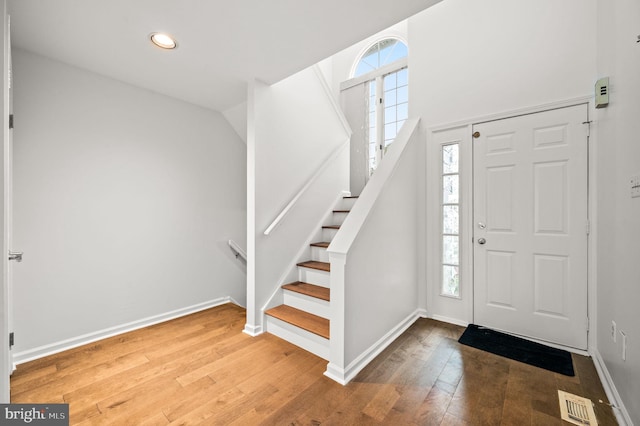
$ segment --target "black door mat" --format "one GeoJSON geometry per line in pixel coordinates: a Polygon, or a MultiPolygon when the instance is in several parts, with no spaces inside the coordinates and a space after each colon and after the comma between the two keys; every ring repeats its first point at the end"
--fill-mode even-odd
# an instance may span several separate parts
{"type": "Polygon", "coordinates": [[[571,355],[568,351],[550,347],[473,324],[470,324],[459,339],[459,343],[511,359],[558,373],[569,376],[575,376],[571,355]]]}

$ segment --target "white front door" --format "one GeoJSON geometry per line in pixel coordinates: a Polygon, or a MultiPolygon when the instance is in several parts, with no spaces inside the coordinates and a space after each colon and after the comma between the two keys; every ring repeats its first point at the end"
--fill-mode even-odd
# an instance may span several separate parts
{"type": "Polygon", "coordinates": [[[587,255],[588,221],[587,171],[588,159],[588,116],[587,105],[579,105],[474,125],[473,153],[474,159],[474,320],[476,324],[532,338],[581,349],[587,349],[587,255]]]}

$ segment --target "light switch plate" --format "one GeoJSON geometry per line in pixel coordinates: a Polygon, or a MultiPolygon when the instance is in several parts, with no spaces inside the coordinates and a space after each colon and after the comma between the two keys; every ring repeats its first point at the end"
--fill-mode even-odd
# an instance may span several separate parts
{"type": "Polygon", "coordinates": [[[630,183],[631,197],[633,198],[640,197],[640,175],[635,175],[630,178],[630,183]]]}

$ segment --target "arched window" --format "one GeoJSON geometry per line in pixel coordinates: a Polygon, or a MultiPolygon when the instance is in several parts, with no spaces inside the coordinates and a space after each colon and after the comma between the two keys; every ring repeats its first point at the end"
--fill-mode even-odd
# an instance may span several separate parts
{"type": "Polygon", "coordinates": [[[352,77],[358,77],[373,71],[384,66],[392,63],[408,56],[408,50],[406,44],[397,39],[389,38],[377,42],[366,51],[364,53],[358,61],[354,71],[352,77]]]}

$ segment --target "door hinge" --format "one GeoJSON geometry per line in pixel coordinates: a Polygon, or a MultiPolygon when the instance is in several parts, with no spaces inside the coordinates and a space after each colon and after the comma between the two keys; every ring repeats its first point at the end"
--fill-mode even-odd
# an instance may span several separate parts
{"type": "Polygon", "coordinates": [[[589,236],[590,234],[591,227],[590,224],[590,220],[587,220],[586,223],[586,235],[589,236]]]}
{"type": "Polygon", "coordinates": [[[14,346],[14,332],[10,332],[9,335],[9,348],[12,348],[10,347],[14,346]]]}
{"type": "Polygon", "coordinates": [[[14,116],[15,115],[11,114],[9,116],[9,129],[13,129],[14,127],[14,116]]]}
{"type": "Polygon", "coordinates": [[[586,129],[587,137],[590,137],[590,130],[592,121],[584,121],[586,122],[582,122],[582,124],[586,124],[587,125],[586,129]]]}
{"type": "Polygon", "coordinates": [[[586,331],[588,332],[590,331],[590,327],[589,318],[588,316],[586,319],[586,331]]]}

